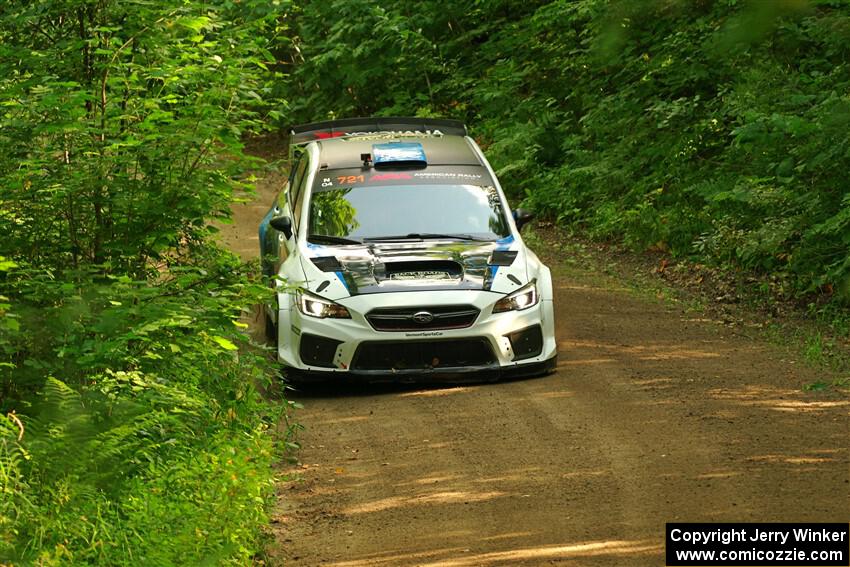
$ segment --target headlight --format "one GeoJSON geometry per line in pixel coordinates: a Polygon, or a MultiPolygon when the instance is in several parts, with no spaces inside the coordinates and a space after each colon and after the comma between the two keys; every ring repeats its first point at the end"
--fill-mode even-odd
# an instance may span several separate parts
{"type": "Polygon", "coordinates": [[[303,314],[311,317],[322,318],[340,318],[351,319],[349,311],[343,306],[331,301],[309,293],[308,292],[298,291],[296,297],[296,301],[299,311],[303,314]]]}
{"type": "Polygon", "coordinates": [[[531,283],[499,300],[494,304],[493,313],[524,310],[537,304],[539,298],[536,289],[536,284],[533,280],[531,283]]]}

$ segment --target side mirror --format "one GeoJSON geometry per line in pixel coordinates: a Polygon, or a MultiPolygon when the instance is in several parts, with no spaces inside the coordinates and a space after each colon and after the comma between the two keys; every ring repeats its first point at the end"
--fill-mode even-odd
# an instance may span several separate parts
{"type": "Polygon", "coordinates": [[[523,226],[532,220],[535,216],[533,212],[521,208],[513,210],[513,216],[517,229],[517,230],[521,230],[523,226]]]}
{"type": "Polygon", "coordinates": [[[278,216],[271,219],[269,223],[271,227],[283,233],[288,241],[291,238],[293,233],[292,226],[292,219],[288,216],[278,216]]]}

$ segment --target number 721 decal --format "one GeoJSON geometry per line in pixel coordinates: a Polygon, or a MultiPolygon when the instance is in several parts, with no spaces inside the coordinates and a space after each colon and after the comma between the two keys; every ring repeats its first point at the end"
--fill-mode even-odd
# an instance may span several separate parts
{"type": "Polygon", "coordinates": [[[337,178],[339,185],[349,185],[359,183],[364,183],[365,179],[364,175],[351,175],[349,176],[338,176],[337,178]]]}

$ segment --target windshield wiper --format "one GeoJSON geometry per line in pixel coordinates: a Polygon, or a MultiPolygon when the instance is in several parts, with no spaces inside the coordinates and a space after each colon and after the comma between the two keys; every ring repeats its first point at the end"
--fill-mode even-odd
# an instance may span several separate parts
{"type": "Polygon", "coordinates": [[[363,241],[360,240],[334,236],[330,235],[310,234],[307,239],[310,242],[333,244],[363,244],[363,241]]]}
{"type": "Polygon", "coordinates": [[[417,240],[436,239],[451,239],[467,241],[492,242],[492,239],[478,237],[467,234],[453,234],[431,233],[409,233],[404,235],[381,236],[364,238],[365,241],[381,241],[404,240],[419,239],[417,240]]]}

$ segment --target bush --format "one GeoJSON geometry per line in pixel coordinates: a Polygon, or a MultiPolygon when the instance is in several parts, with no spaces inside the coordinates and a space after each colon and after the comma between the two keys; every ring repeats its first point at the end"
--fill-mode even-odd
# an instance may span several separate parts
{"type": "Polygon", "coordinates": [[[279,420],[287,404],[269,404],[258,392],[273,373],[263,352],[254,353],[241,329],[239,306],[261,301],[266,287],[249,284],[239,265],[224,256],[204,267],[184,268],[153,286],[126,278],[77,282],[77,296],[59,286],[51,293],[33,272],[20,271],[10,274],[20,312],[39,312],[41,317],[23,316],[14,350],[20,363],[2,369],[4,421],[0,422],[0,479],[4,496],[0,510],[0,559],[17,563],[141,565],[247,563],[260,547],[261,528],[267,523],[265,504],[273,489],[271,463],[281,455],[267,429],[279,420]],[[40,335],[36,342],[22,339],[40,335]]]}
{"type": "Polygon", "coordinates": [[[261,0],[191,2],[180,0],[7,0],[0,11],[0,307],[0,563],[47,565],[152,565],[249,564],[259,548],[273,477],[271,463],[282,451],[268,431],[287,406],[264,401],[259,392],[273,374],[262,352],[248,343],[240,318],[242,306],[262,303],[269,289],[252,281],[251,270],[212,244],[210,220],[228,217],[234,189],[251,190],[249,169],[257,164],[243,153],[243,137],[264,129],[281,103],[268,95],[276,73],[270,70],[269,38],[276,33],[278,16],[272,4],[261,0]]]}

